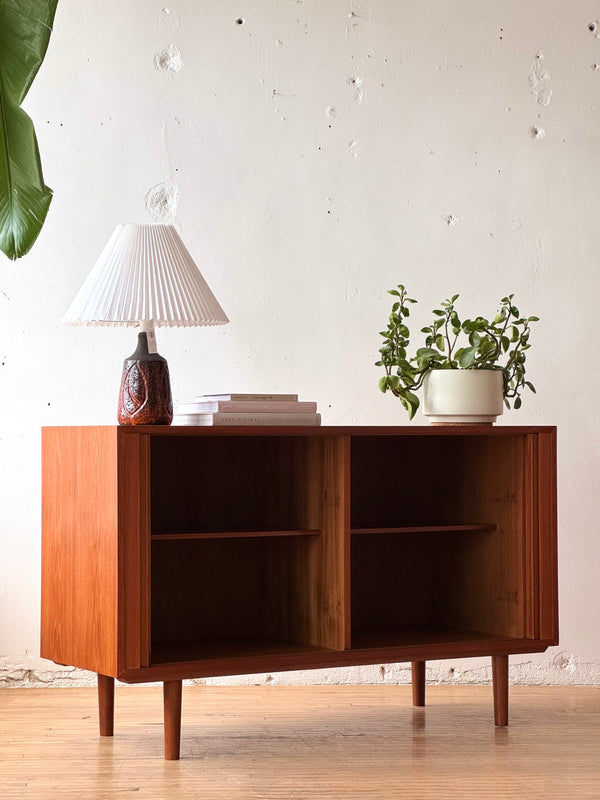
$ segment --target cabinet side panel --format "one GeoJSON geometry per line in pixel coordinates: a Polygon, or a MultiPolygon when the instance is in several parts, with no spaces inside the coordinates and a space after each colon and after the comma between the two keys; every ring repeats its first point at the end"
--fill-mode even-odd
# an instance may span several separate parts
{"type": "Polygon", "coordinates": [[[558,616],[558,577],[557,554],[557,509],[556,500],[557,492],[556,461],[556,430],[551,433],[540,433],[538,442],[539,486],[538,505],[539,531],[539,577],[540,599],[540,638],[551,640],[558,644],[559,629],[558,616]]]}
{"type": "Polygon", "coordinates": [[[75,428],[45,428],[42,433],[42,592],[41,656],[50,660],[116,677],[117,633],[117,441],[115,428],[75,428]]]}

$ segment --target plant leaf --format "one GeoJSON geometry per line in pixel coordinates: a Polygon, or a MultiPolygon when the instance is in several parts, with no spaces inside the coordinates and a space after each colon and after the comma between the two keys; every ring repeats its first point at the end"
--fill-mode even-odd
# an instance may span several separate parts
{"type": "Polygon", "coordinates": [[[417,396],[411,392],[406,389],[400,396],[400,400],[408,412],[409,416],[409,420],[412,420],[419,406],[419,400],[417,396]]]}
{"type": "Polygon", "coordinates": [[[52,190],[44,184],[37,142],[32,121],[20,106],[42,62],[47,49],[58,0],[1,0],[0,5],[0,249],[13,260],[26,254],[34,243],[43,225],[52,197],[52,190]]]}
{"type": "Polygon", "coordinates": [[[468,368],[474,363],[477,351],[477,347],[469,347],[461,350],[457,355],[458,362],[461,368],[468,368]]]}

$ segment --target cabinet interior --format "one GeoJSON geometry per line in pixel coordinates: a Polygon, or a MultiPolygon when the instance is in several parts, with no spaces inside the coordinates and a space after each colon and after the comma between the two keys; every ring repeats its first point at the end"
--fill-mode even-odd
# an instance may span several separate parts
{"type": "Polygon", "coordinates": [[[249,655],[310,650],[314,648],[343,649],[345,645],[343,583],[343,505],[340,501],[343,447],[334,437],[156,437],[151,448],[151,657],[152,661],[225,657],[232,649],[249,655]]]}
{"type": "Polygon", "coordinates": [[[524,637],[524,598],[525,539],[524,474],[524,437],[449,436],[445,437],[357,437],[352,444],[352,574],[352,647],[373,647],[379,643],[434,642],[493,637],[524,637]]]}
{"type": "Polygon", "coordinates": [[[378,648],[525,636],[525,445],[523,436],[243,436],[155,437],[151,444],[151,663],[251,654],[378,648]]]}

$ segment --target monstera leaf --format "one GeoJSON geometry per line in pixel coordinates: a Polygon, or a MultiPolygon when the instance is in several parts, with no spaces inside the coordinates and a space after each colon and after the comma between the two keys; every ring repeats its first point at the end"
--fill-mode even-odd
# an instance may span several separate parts
{"type": "Polygon", "coordinates": [[[32,121],[20,107],[42,62],[47,49],[58,0],[0,0],[0,249],[12,260],[25,255],[34,243],[42,227],[52,198],[52,190],[44,184],[37,142],[32,121]]]}

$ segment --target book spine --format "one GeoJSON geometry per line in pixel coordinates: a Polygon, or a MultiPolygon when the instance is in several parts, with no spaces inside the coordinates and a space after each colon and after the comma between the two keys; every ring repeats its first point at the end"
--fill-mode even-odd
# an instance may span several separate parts
{"type": "Polygon", "coordinates": [[[177,414],[225,412],[229,413],[317,413],[317,403],[308,401],[297,402],[279,401],[196,401],[198,402],[180,403],[177,408],[177,414]]]}
{"type": "Polygon", "coordinates": [[[316,413],[298,414],[294,414],[258,413],[254,414],[248,413],[216,413],[212,415],[214,425],[320,425],[321,415],[316,413]]]}

